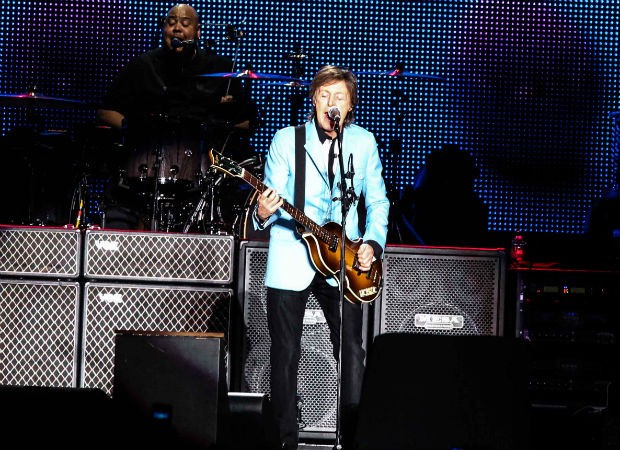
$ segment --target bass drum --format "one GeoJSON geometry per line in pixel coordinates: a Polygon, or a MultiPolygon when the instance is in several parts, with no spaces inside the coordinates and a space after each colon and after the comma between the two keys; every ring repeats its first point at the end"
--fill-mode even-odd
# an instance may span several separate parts
{"type": "Polygon", "coordinates": [[[248,198],[243,209],[237,217],[236,219],[235,228],[237,230],[239,239],[244,240],[269,240],[269,227],[263,230],[255,230],[253,225],[252,216],[256,204],[256,200],[259,194],[255,189],[248,198]]]}
{"type": "MultiPolygon", "coordinates": [[[[217,214],[223,223],[228,224],[230,232],[240,239],[245,240],[269,240],[269,229],[261,230],[254,230],[251,216],[255,206],[258,193],[254,188],[238,177],[231,177],[227,175],[222,175],[216,182],[217,210],[217,214]]],[[[243,161],[237,164],[261,180],[263,175],[264,162],[260,156],[254,156],[243,161]]]]}

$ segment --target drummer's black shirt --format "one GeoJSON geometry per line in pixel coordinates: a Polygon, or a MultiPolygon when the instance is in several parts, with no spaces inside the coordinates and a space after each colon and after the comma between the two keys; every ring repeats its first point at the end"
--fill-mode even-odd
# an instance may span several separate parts
{"type": "Polygon", "coordinates": [[[172,120],[184,120],[223,124],[227,123],[234,124],[251,118],[247,100],[243,99],[243,91],[238,79],[201,77],[199,75],[232,71],[232,62],[229,58],[215,54],[209,50],[199,49],[195,57],[191,57],[191,48],[180,54],[161,47],[142,54],[133,59],[119,74],[104,97],[100,108],[119,111],[125,116],[129,126],[135,126],[154,117],[167,117],[172,120]],[[222,104],[219,100],[226,94],[234,95],[235,102],[222,104]]]}

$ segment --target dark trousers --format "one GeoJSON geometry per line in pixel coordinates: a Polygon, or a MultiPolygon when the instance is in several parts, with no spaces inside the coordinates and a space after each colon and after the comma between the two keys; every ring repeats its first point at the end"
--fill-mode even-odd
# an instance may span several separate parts
{"type": "MultiPolygon", "coordinates": [[[[339,351],[340,316],[339,289],[328,285],[325,279],[317,275],[309,287],[300,292],[267,288],[267,309],[268,327],[271,340],[270,363],[271,400],[280,429],[281,440],[289,448],[297,448],[299,434],[296,408],[297,376],[301,354],[301,341],[303,330],[303,320],[307,299],[312,292],[322,309],[330,330],[330,336],[336,361],[338,361],[339,351]]],[[[343,345],[341,371],[341,417],[341,434],[345,443],[354,431],[355,422],[354,417],[359,402],[364,371],[365,352],[362,343],[362,309],[360,304],[354,304],[344,300],[343,305],[343,345]]]]}

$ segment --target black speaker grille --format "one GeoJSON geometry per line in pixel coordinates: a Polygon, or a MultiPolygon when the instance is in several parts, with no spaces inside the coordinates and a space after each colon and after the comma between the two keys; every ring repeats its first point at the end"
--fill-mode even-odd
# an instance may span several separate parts
{"type": "Polygon", "coordinates": [[[83,387],[99,388],[111,395],[113,382],[114,346],[115,330],[137,330],[183,332],[223,332],[226,350],[229,333],[229,319],[232,290],[223,288],[131,285],[121,285],[94,283],[85,283],[85,315],[83,373],[83,387]]]}
{"type": "Polygon", "coordinates": [[[0,280],[0,384],[8,385],[62,387],[76,387],[76,363],[77,359],[76,346],[76,336],[79,299],[79,285],[75,282],[59,282],[0,280]]]}
{"type": "MultiPolygon", "coordinates": [[[[306,308],[302,341],[302,353],[298,378],[298,392],[301,396],[302,404],[301,413],[301,431],[311,433],[321,432],[332,433],[336,428],[337,368],[329,335],[329,329],[321,309],[315,297],[310,295],[306,308]]],[[[242,391],[258,393],[270,393],[270,365],[269,360],[270,340],[267,327],[266,306],[266,288],[264,284],[268,249],[264,243],[242,243],[240,269],[244,271],[243,282],[244,319],[245,325],[242,391]]]]}
{"type": "Polygon", "coordinates": [[[503,252],[491,250],[412,248],[388,248],[385,257],[385,273],[383,294],[378,307],[378,333],[397,332],[428,333],[454,335],[501,335],[501,320],[503,295],[501,290],[503,263],[503,252]]]}
{"type": "Polygon", "coordinates": [[[69,230],[58,228],[12,227],[0,226],[0,274],[19,276],[25,276],[77,278],[79,274],[79,263],[81,236],[79,230],[69,230]]]}

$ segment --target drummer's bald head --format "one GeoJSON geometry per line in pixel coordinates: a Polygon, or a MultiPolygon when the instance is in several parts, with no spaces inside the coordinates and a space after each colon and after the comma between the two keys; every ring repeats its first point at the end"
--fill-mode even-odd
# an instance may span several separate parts
{"type": "Polygon", "coordinates": [[[198,29],[200,28],[201,22],[200,16],[196,10],[191,6],[187,4],[180,3],[172,7],[168,12],[163,24],[165,24],[168,18],[175,17],[178,19],[184,18],[188,18],[194,20],[198,29]]]}

